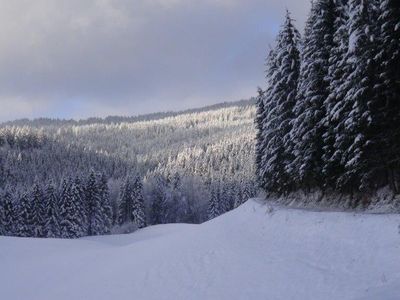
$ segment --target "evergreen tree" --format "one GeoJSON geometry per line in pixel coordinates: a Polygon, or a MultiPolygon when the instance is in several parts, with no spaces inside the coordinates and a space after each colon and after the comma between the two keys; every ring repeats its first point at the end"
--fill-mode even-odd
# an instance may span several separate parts
{"type": "Polygon", "coordinates": [[[335,31],[333,41],[333,46],[330,52],[327,80],[329,84],[328,90],[329,94],[324,103],[324,107],[326,114],[324,122],[326,129],[325,133],[323,134],[324,144],[322,173],[326,187],[336,188],[337,178],[343,171],[343,167],[341,160],[343,154],[343,150],[340,146],[343,140],[343,125],[340,121],[345,111],[348,109],[349,103],[344,102],[344,98],[348,87],[345,83],[350,73],[350,69],[347,63],[347,56],[349,39],[347,26],[349,18],[348,9],[348,0],[335,0],[335,18],[333,27],[335,31]]]}
{"type": "Polygon", "coordinates": [[[211,187],[211,196],[208,205],[208,219],[210,220],[222,214],[219,198],[220,197],[219,193],[219,189],[217,186],[213,185],[211,187]]]}
{"type": "Polygon", "coordinates": [[[28,223],[32,220],[32,216],[31,218],[32,211],[32,204],[31,202],[28,194],[24,193],[21,197],[17,206],[17,224],[18,226],[16,234],[21,237],[29,237],[33,236],[33,224],[28,223]]]}
{"type": "Polygon", "coordinates": [[[81,196],[79,187],[70,179],[64,179],[62,186],[62,192],[60,198],[59,214],[60,216],[60,225],[61,237],[66,238],[78,238],[84,236],[88,234],[85,224],[86,213],[84,209],[83,202],[81,196]]]}
{"type": "Polygon", "coordinates": [[[93,207],[91,221],[92,219],[91,230],[91,235],[102,235],[110,233],[111,228],[112,214],[112,210],[111,205],[109,201],[109,196],[106,176],[102,175],[98,183],[97,191],[91,194],[94,196],[93,201],[93,207]]]}
{"type": "Polygon", "coordinates": [[[234,204],[233,199],[234,198],[232,189],[232,185],[228,182],[220,182],[220,186],[221,190],[219,194],[219,200],[220,204],[221,212],[222,213],[228,212],[234,208],[234,204]]]}
{"type": "Polygon", "coordinates": [[[318,186],[322,186],[322,179],[321,175],[323,148],[324,145],[323,136],[325,129],[324,122],[324,118],[326,114],[323,104],[328,95],[328,88],[329,84],[327,80],[329,60],[329,56],[333,45],[334,23],[334,5],[333,0],[318,0],[314,2],[311,13],[307,22],[301,53],[301,58],[300,77],[296,100],[296,104],[294,108],[294,119],[291,134],[293,149],[293,161],[290,165],[290,173],[295,174],[296,182],[297,187],[307,189],[318,186]]]}
{"type": "Polygon", "coordinates": [[[71,185],[70,186],[69,199],[71,199],[70,214],[68,220],[72,226],[73,236],[80,237],[90,234],[88,231],[89,217],[85,208],[85,202],[87,201],[84,195],[82,184],[79,180],[74,180],[73,182],[70,178],[71,185]]]}
{"type": "Polygon", "coordinates": [[[244,184],[243,182],[242,198],[243,200],[241,201],[246,201],[256,196],[256,192],[254,188],[254,183],[250,182],[245,182],[244,184]]]}
{"type": "Polygon", "coordinates": [[[33,231],[32,233],[34,237],[43,237],[44,235],[43,229],[45,220],[44,197],[43,192],[41,186],[37,183],[35,183],[32,188],[31,194],[30,194],[32,205],[32,209],[31,220],[28,220],[29,224],[32,224],[33,231]]]}
{"type": "Polygon", "coordinates": [[[59,197],[59,209],[60,237],[63,238],[68,238],[72,237],[71,231],[71,227],[72,227],[67,220],[69,207],[68,209],[68,207],[72,197],[71,192],[71,184],[68,180],[64,178],[61,185],[61,191],[59,197]]]}
{"type": "Polygon", "coordinates": [[[167,195],[166,193],[168,185],[165,179],[158,175],[155,179],[155,183],[154,190],[152,196],[152,200],[153,200],[151,208],[151,220],[153,225],[158,224],[163,224],[167,221],[166,217],[167,207],[167,195]]]}
{"type": "Polygon", "coordinates": [[[119,197],[118,214],[117,221],[118,225],[122,225],[133,221],[133,201],[134,203],[133,194],[133,187],[131,181],[129,177],[126,177],[125,181],[121,188],[119,197]]]}
{"type": "Polygon", "coordinates": [[[258,88],[258,95],[256,101],[256,116],[255,120],[256,136],[255,158],[256,168],[257,168],[256,173],[259,180],[260,183],[261,181],[260,175],[261,173],[261,166],[263,151],[263,123],[265,110],[264,109],[264,91],[260,88],[258,88]]]}
{"type": "Polygon", "coordinates": [[[105,219],[104,223],[107,228],[111,229],[113,221],[113,208],[111,203],[109,190],[108,185],[108,181],[105,174],[103,173],[100,178],[99,184],[100,194],[102,199],[103,207],[104,219],[105,219]]]}
{"type": "Polygon", "coordinates": [[[257,139],[259,149],[260,153],[260,162],[257,161],[257,155],[255,160],[260,164],[256,166],[256,173],[259,186],[265,189],[269,180],[269,175],[266,171],[269,166],[269,160],[271,156],[269,152],[267,152],[268,143],[274,138],[275,132],[270,121],[269,116],[271,110],[273,111],[275,104],[273,101],[269,101],[273,94],[276,85],[277,77],[276,77],[278,68],[277,67],[277,62],[275,53],[273,48],[271,49],[267,57],[266,64],[266,75],[267,87],[264,93],[263,102],[263,113],[260,117],[261,119],[261,123],[260,125],[261,129],[260,135],[257,139]]]}
{"type": "Polygon", "coordinates": [[[0,208],[2,233],[3,235],[12,236],[16,235],[16,228],[17,219],[16,208],[13,200],[11,191],[8,189],[6,189],[3,195],[3,197],[2,204],[0,208]]]}
{"type": "Polygon", "coordinates": [[[88,220],[88,235],[95,235],[102,225],[101,226],[102,221],[101,212],[101,195],[100,195],[97,183],[96,176],[93,170],[92,170],[89,175],[85,188],[85,199],[87,203],[88,209],[88,214],[87,212],[88,220]]]}
{"type": "Polygon", "coordinates": [[[263,138],[267,145],[263,149],[262,167],[261,174],[263,188],[267,191],[281,193],[293,188],[293,184],[291,181],[291,174],[288,173],[286,167],[292,159],[290,151],[291,145],[291,140],[289,134],[291,129],[292,113],[295,100],[298,81],[300,60],[298,47],[299,45],[300,36],[291,19],[289,13],[287,13],[285,22],[278,36],[276,46],[268,60],[269,65],[267,67],[273,70],[267,70],[267,75],[272,77],[267,79],[268,83],[265,101],[265,109],[267,112],[264,125],[264,134],[263,138]]]}
{"type": "Polygon", "coordinates": [[[241,189],[241,185],[236,185],[234,191],[234,207],[236,208],[242,204],[246,201],[246,198],[245,200],[241,189]]]}
{"type": "Polygon", "coordinates": [[[74,184],[74,196],[73,196],[76,202],[79,203],[79,207],[81,207],[81,219],[82,229],[85,233],[84,235],[88,234],[89,228],[89,207],[88,202],[86,199],[85,187],[83,183],[82,176],[83,175],[76,175],[73,182],[74,184]]]}
{"type": "Polygon", "coordinates": [[[54,186],[51,182],[46,187],[44,194],[45,212],[44,225],[43,232],[45,237],[50,238],[57,238],[61,236],[61,231],[59,221],[58,207],[59,203],[54,186]]]}
{"type": "Polygon", "coordinates": [[[399,182],[400,158],[400,96],[400,1],[394,0],[382,0],[380,2],[378,23],[379,27],[379,36],[378,53],[376,57],[379,77],[376,86],[377,98],[380,104],[376,109],[381,113],[379,118],[381,123],[380,129],[380,156],[387,171],[387,181],[395,192],[400,192],[399,182]]]}
{"type": "MultiPolygon", "coordinates": [[[[141,178],[137,175],[134,182],[133,187],[134,202],[133,205],[133,220],[135,224],[136,224],[138,228],[142,228],[146,227],[146,218],[144,201],[143,194],[143,187],[142,183],[141,178]]],[[[178,182],[175,182],[175,188],[178,188],[178,182]]]]}
{"type": "Polygon", "coordinates": [[[376,47],[370,26],[371,10],[366,0],[351,0],[350,5],[349,34],[349,45],[347,61],[350,66],[351,72],[347,80],[348,89],[344,99],[350,109],[344,112],[341,122],[344,129],[344,140],[341,145],[341,149],[343,154],[342,161],[345,171],[339,178],[339,186],[343,189],[351,192],[356,191],[365,191],[370,189],[377,171],[376,156],[372,151],[375,147],[377,142],[376,137],[373,133],[376,121],[373,117],[373,108],[371,105],[374,100],[374,87],[376,67],[374,63],[375,51],[376,47]]]}

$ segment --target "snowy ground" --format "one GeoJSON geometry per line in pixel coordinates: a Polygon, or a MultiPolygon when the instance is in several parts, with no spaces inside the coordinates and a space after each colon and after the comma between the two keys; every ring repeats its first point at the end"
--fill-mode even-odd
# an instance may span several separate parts
{"type": "Polygon", "coordinates": [[[110,236],[70,240],[29,239],[0,237],[0,298],[9,300],[18,299],[42,300],[51,299],[210,299],[366,299],[400,299],[400,215],[374,215],[331,212],[327,213],[269,207],[250,200],[239,208],[218,218],[201,225],[169,225],[153,226],[129,235],[110,236]]]}

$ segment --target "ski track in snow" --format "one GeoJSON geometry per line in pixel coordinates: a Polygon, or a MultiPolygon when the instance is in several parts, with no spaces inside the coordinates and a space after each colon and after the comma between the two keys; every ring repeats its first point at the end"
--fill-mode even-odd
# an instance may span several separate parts
{"type": "Polygon", "coordinates": [[[352,299],[360,300],[385,299],[399,299],[400,291],[400,215],[377,215],[336,212],[317,212],[264,205],[258,201],[250,200],[239,208],[220,217],[200,225],[174,224],[152,226],[128,235],[120,235],[84,238],[77,240],[41,239],[0,237],[0,265],[1,299],[13,300],[20,299],[40,300],[53,299],[262,299],[352,299]]]}

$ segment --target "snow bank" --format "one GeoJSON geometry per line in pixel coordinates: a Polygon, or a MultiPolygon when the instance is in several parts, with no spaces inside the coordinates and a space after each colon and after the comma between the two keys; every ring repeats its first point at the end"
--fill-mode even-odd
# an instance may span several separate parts
{"type": "Polygon", "coordinates": [[[49,240],[0,237],[0,278],[2,299],[97,299],[304,299],[397,299],[400,294],[400,215],[381,215],[310,211],[278,208],[262,204],[255,200],[250,200],[239,208],[220,217],[200,225],[177,224],[153,226],[128,235],[94,237],[75,240],[49,240]]]}

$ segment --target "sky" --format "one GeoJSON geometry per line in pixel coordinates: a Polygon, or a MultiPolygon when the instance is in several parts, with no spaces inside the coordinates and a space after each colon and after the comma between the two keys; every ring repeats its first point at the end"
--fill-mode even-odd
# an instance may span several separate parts
{"type": "Polygon", "coordinates": [[[269,48],[273,43],[287,9],[291,12],[298,28],[302,30],[310,5],[308,0],[34,0],[0,0],[0,122],[14,119],[44,117],[77,119],[95,116],[103,117],[109,115],[133,115],[198,107],[216,103],[250,98],[256,94],[256,87],[264,85],[264,62],[269,48]]]}

